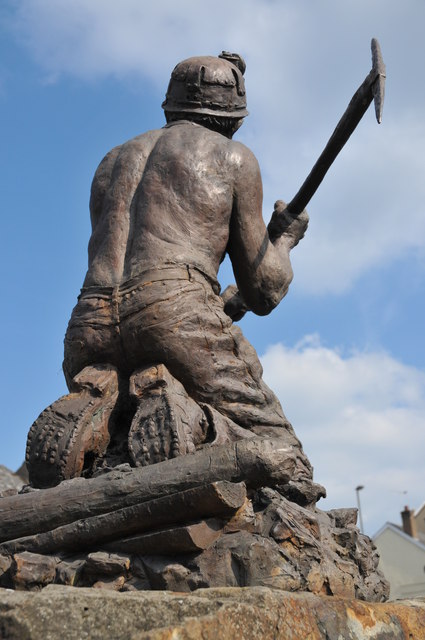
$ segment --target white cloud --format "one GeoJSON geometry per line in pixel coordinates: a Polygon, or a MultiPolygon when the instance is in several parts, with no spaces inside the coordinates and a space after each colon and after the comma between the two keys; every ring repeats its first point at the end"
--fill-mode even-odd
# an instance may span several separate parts
{"type": "MultiPolygon", "coordinates": [[[[158,82],[158,74],[167,74],[177,60],[195,52],[218,53],[221,47],[233,44],[240,46],[247,35],[253,36],[269,25],[271,8],[254,0],[233,3],[217,2],[212,12],[210,5],[189,0],[182,0],[177,4],[171,0],[161,0],[149,5],[138,0],[124,0],[119,3],[112,0],[21,0],[16,3],[17,9],[11,22],[17,34],[45,70],[54,77],[64,73],[87,79],[111,74],[124,76],[129,73],[140,73],[158,82]]],[[[288,9],[277,8],[279,15],[288,16],[288,9]]]]}
{"type": "MultiPolygon", "coordinates": [[[[382,10],[386,5],[386,0],[376,0],[372,5],[366,0],[346,2],[342,8],[339,0],[330,0],[323,6],[311,1],[295,4],[289,1],[261,0],[236,0],[232,3],[216,0],[213,6],[193,0],[159,0],[149,5],[139,0],[89,0],[15,0],[9,12],[9,25],[45,69],[54,74],[68,73],[82,78],[137,71],[156,79],[159,68],[168,73],[170,61],[174,62],[183,55],[218,52],[221,47],[238,49],[250,57],[250,68],[266,91],[284,86],[285,99],[300,111],[299,93],[293,93],[294,84],[308,93],[310,86],[330,90],[336,82],[343,87],[350,83],[343,71],[359,42],[367,42],[374,34],[374,27],[379,25],[381,33],[385,33],[388,18],[382,10]],[[337,69],[341,71],[337,78],[332,75],[337,69]]],[[[403,7],[392,12],[393,30],[410,14],[403,7]]],[[[283,103],[273,99],[273,105],[279,113],[283,103]]],[[[418,23],[419,3],[415,16],[418,23]]],[[[356,66],[355,58],[349,65],[356,66]]],[[[400,43],[404,34],[399,34],[400,43]]]]}
{"type": "Polygon", "coordinates": [[[373,123],[367,125],[349,143],[350,148],[335,168],[310,208],[312,222],[297,263],[297,285],[307,292],[336,293],[349,289],[357,278],[372,268],[387,265],[411,251],[423,254],[425,233],[425,183],[423,177],[425,173],[425,124],[420,114],[414,120],[408,115],[400,115],[397,124],[393,121],[379,127],[373,123]]]}
{"type": "Polygon", "coordinates": [[[355,487],[362,484],[363,519],[368,533],[373,534],[387,520],[399,523],[399,512],[407,500],[413,508],[423,503],[425,482],[423,433],[425,428],[425,373],[405,365],[383,352],[370,352],[345,354],[322,345],[316,336],[309,336],[293,348],[278,344],[269,348],[262,358],[265,379],[280,399],[286,414],[293,424],[315,469],[315,480],[325,485],[328,491],[328,499],[322,502],[323,508],[355,506],[355,487]]]}

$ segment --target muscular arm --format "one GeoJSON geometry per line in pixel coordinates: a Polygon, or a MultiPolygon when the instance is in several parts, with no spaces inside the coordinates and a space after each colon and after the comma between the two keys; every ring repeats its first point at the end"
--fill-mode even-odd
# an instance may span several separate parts
{"type": "Polygon", "coordinates": [[[270,241],[268,232],[262,217],[262,182],[258,164],[253,154],[245,146],[234,142],[235,173],[234,178],[234,200],[229,239],[228,250],[237,284],[245,302],[253,312],[259,315],[266,315],[275,308],[287,291],[293,276],[289,255],[292,244],[283,237],[274,246],[270,241]]]}

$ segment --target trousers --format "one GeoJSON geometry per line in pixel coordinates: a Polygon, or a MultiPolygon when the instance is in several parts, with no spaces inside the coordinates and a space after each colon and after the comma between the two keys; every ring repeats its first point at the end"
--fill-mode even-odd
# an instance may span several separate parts
{"type": "Polygon", "coordinates": [[[115,288],[93,287],[83,289],[71,317],[65,337],[64,372],[68,382],[87,365],[106,363],[114,365],[122,375],[127,376],[143,365],[162,363],[185,388],[187,392],[195,401],[208,404],[238,425],[258,435],[285,437],[290,445],[301,451],[301,445],[284,414],[278,399],[262,379],[262,367],[255,350],[239,329],[224,312],[217,281],[188,265],[173,266],[151,269],[138,277],[115,288]]]}

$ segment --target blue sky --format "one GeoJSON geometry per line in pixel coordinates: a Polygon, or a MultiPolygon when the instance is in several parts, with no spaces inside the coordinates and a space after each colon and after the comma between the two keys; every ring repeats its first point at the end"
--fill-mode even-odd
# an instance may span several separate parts
{"type": "MultiPolygon", "coordinates": [[[[388,74],[383,123],[378,126],[370,108],[308,207],[311,220],[306,237],[292,253],[295,277],[288,296],[267,319],[248,315],[240,324],[262,358],[266,380],[277,393],[329,497],[321,507],[355,506],[355,487],[361,483],[364,529],[371,535],[387,520],[397,522],[404,503],[416,508],[424,501],[425,357],[424,325],[425,255],[425,86],[423,79],[425,6],[422,0],[320,0],[236,0],[231,4],[216,0],[213,16],[208,2],[158,0],[153,7],[139,0],[4,0],[0,9],[0,87],[1,131],[3,312],[0,319],[4,353],[1,370],[2,418],[0,430],[0,463],[16,469],[23,461],[27,429],[42,410],[66,390],[61,370],[63,335],[85,273],[89,232],[88,202],[91,179],[98,163],[109,149],[143,131],[163,125],[162,102],[174,63],[190,55],[217,54],[223,49],[239,51],[247,61],[246,84],[250,114],[237,137],[255,152],[262,168],[264,187],[264,218],[269,218],[275,199],[291,199],[310,170],[354,92],[370,69],[370,38],[379,38],[388,74]]],[[[223,285],[233,280],[227,263],[220,274],[223,285]]]]}

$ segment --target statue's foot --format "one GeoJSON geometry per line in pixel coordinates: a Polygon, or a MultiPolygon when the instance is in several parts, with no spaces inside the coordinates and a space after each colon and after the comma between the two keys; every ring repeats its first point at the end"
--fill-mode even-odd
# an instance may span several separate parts
{"type": "Polygon", "coordinates": [[[197,446],[207,439],[208,421],[204,413],[197,403],[190,398],[181,384],[169,372],[163,364],[143,368],[137,371],[131,376],[129,390],[130,396],[138,405],[129,431],[128,444],[131,458],[136,466],[144,466],[160,462],[167,459],[194,452],[197,446]]]}
{"type": "Polygon", "coordinates": [[[60,398],[42,412],[29,431],[27,444],[26,461],[28,467],[30,484],[35,487],[44,488],[55,486],[63,480],[79,476],[93,467],[97,459],[104,454],[109,443],[113,420],[112,415],[118,399],[119,386],[117,370],[109,364],[85,367],[72,381],[71,393],[60,398]]]}

